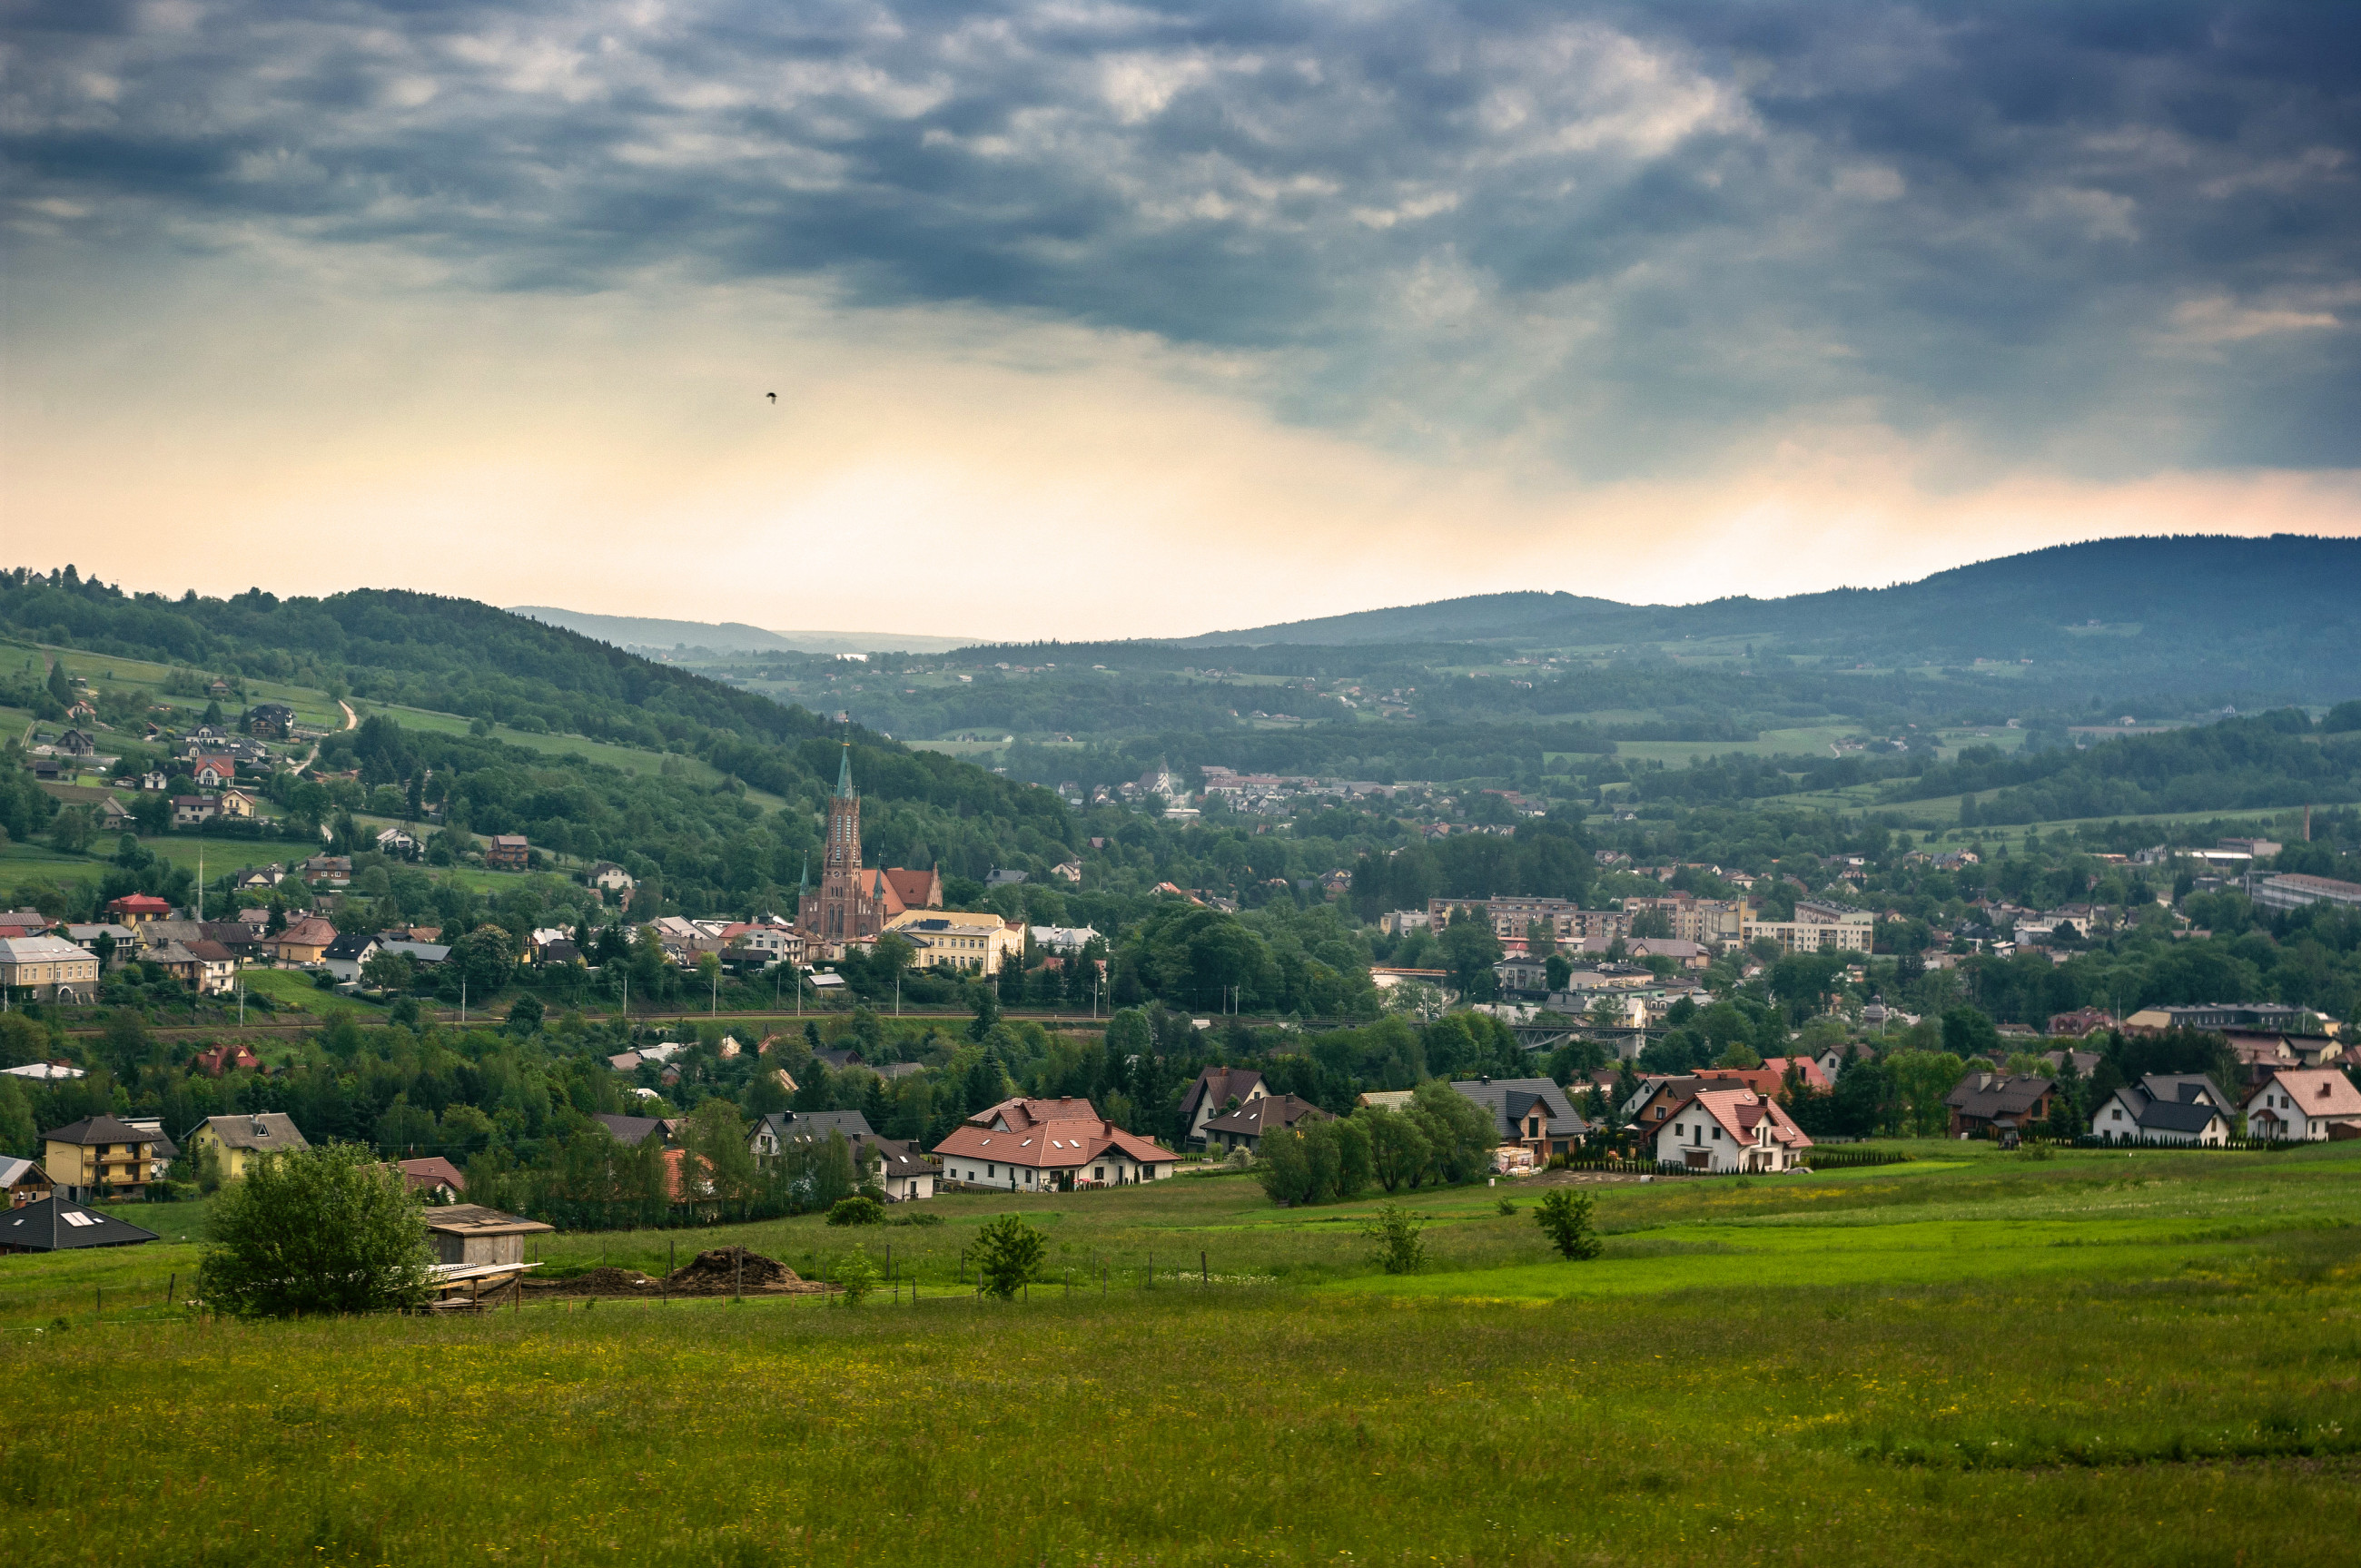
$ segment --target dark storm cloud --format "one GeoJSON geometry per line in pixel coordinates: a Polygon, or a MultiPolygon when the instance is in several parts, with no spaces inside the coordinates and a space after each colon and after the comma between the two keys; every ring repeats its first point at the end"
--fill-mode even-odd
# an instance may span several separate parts
{"type": "Polygon", "coordinates": [[[772,4],[160,4],[17,10],[0,132],[25,234],[83,227],[127,245],[188,243],[258,224],[312,242],[396,244],[440,257],[486,288],[597,288],[654,263],[724,277],[824,277],[857,303],[971,302],[1264,355],[1268,397],[1290,416],[1411,445],[1523,438],[1599,474],[1668,467],[1793,423],[1875,423],[1982,455],[2117,474],[2169,465],[2352,465],[2361,232],[2361,9],[2342,6],[1688,4],[1595,7],[1404,5],[778,5],[772,4]]]}

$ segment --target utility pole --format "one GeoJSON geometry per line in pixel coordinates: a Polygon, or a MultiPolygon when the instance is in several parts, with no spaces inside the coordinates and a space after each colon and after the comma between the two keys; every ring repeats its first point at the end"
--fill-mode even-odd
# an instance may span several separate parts
{"type": "Polygon", "coordinates": [[[459,1018],[458,1022],[463,1027],[465,1023],[467,1005],[467,981],[463,974],[461,984],[462,994],[460,999],[459,1018]]]}

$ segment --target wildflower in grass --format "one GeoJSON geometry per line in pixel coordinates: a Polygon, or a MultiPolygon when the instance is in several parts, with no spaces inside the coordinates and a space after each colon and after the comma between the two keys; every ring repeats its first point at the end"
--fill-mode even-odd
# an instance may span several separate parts
{"type": "Polygon", "coordinates": [[[1545,1195],[1535,1213],[1535,1221],[1564,1257],[1581,1262],[1598,1257],[1603,1249],[1603,1241],[1594,1230],[1592,1221],[1595,1201],[1590,1194],[1579,1194],[1562,1187],[1545,1195]]]}
{"type": "Polygon", "coordinates": [[[1415,1273],[1424,1265],[1424,1251],[1420,1236],[1423,1222],[1398,1204],[1385,1204],[1363,1229],[1364,1236],[1373,1244],[1376,1260],[1387,1274],[1397,1275],[1415,1273]]]}

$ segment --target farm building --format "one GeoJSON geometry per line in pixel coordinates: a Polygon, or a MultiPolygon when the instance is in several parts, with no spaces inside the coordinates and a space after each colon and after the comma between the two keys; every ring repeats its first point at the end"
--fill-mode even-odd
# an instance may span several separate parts
{"type": "Polygon", "coordinates": [[[522,1263],[525,1236],[554,1234],[555,1227],[478,1205],[461,1204],[429,1211],[426,1222],[430,1249],[439,1263],[446,1265],[511,1265],[522,1263]]]}

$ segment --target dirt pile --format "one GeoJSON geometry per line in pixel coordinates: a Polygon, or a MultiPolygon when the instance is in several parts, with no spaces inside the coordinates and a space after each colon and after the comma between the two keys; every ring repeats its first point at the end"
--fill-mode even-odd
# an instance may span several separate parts
{"type": "Polygon", "coordinates": [[[680,1294],[726,1293],[734,1288],[770,1293],[817,1293],[830,1288],[803,1279],[783,1263],[738,1246],[706,1250],[666,1277],[664,1288],[680,1294]]]}
{"type": "Polygon", "coordinates": [[[528,1275],[523,1281],[528,1292],[542,1292],[568,1296],[631,1296],[660,1293],[660,1281],[636,1270],[611,1266],[601,1266],[578,1276],[558,1278],[542,1278],[528,1275]]]}

